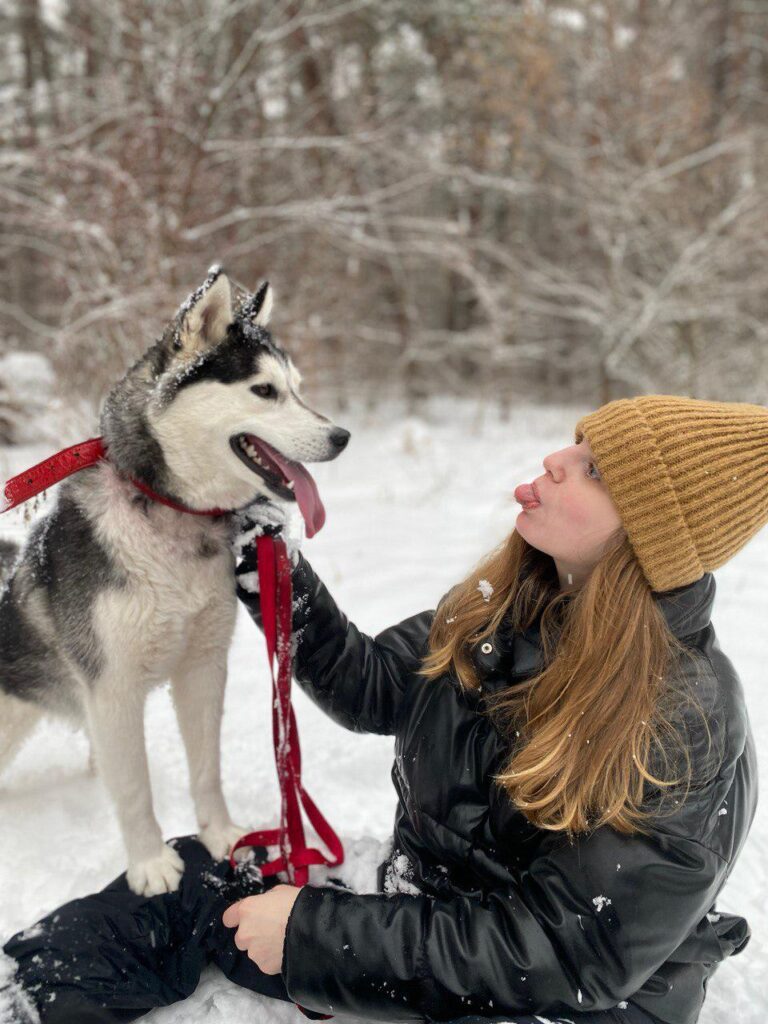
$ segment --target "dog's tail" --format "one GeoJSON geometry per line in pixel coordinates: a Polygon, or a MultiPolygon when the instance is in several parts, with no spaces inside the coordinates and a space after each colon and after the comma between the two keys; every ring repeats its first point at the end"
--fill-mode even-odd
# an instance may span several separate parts
{"type": "Polygon", "coordinates": [[[39,705],[16,697],[0,689],[0,776],[10,764],[17,753],[44,713],[44,709],[39,705]]]}

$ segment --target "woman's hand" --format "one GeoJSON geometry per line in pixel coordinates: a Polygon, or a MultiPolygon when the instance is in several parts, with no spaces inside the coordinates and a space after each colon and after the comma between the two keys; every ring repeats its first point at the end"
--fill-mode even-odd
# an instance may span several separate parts
{"type": "Polygon", "coordinates": [[[222,921],[226,928],[238,927],[233,939],[237,948],[246,952],[264,974],[273,975],[281,973],[283,947],[288,917],[302,887],[279,884],[264,893],[248,897],[230,905],[223,914],[222,921]]]}
{"type": "Polygon", "coordinates": [[[239,567],[238,573],[252,572],[256,570],[256,537],[262,535],[271,536],[284,542],[293,567],[298,564],[299,554],[305,535],[304,521],[297,503],[261,498],[233,516],[235,534],[232,541],[232,550],[236,557],[244,556],[244,561],[250,558],[252,564],[239,567]]]}

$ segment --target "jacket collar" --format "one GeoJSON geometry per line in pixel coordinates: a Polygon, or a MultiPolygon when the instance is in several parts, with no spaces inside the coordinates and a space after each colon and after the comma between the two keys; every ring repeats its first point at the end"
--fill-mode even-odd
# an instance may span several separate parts
{"type": "MultiPolygon", "coordinates": [[[[511,632],[503,622],[489,640],[473,649],[472,658],[483,683],[507,683],[521,680],[541,670],[541,653],[539,624],[537,622],[523,632],[511,632]]],[[[714,575],[708,572],[695,582],[673,590],[653,594],[667,622],[670,631],[679,639],[697,633],[709,624],[716,588],[714,575]]]]}
{"type": "Polygon", "coordinates": [[[654,594],[656,600],[665,617],[671,632],[679,639],[700,631],[709,624],[716,591],[715,575],[707,571],[699,580],[679,588],[654,594]]]}

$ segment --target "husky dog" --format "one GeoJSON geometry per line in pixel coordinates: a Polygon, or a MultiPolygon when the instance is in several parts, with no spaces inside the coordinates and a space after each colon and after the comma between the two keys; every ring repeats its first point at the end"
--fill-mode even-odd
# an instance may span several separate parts
{"type": "Polygon", "coordinates": [[[162,335],[110,391],[102,409],[100,426],[108,457],[59,484],[56,506],[36,523],[9,571],[8,546],[0,552],[8,583],[0,597],[0,770],[7,765],[42,714],[57,713],[86,728],[97,766],[114,801],[127,852],[127,881],[134,893],[150,895],[177,889],[184,862],[164,841],[153,810],[143,728],[144,703],[150,688],[169,680],[185,748],[200,838],[214,858],[223,858],[244,829],[232,824],[222,792],[220,774],[220,729],[229,648],[236,618],[234,541],[242,522],[237,516],[255,502],[297,503],[306,524],[322,525],[323,510],[314,482],[301,463],[332,460],[345,448],[350,434],[307,406],[298,395],[301,376],[288,355],[266,329],[274,299],[268,282],[250,296],[214,266],[202,286],[183,304],[162,335]],[[222,515],[190,515],[149,498],[133,481],[190,510],[226,510],[222,515]]]}

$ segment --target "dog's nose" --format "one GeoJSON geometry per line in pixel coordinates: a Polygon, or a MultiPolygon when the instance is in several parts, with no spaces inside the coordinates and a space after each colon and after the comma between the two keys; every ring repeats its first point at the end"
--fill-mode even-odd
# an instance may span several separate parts
{"type": "Polygon", "coordinates": [[[345,448],[351,435],[350,432],[342,428],[335,428],[331,434],[329,439],[340,451],[345,448]]]}

